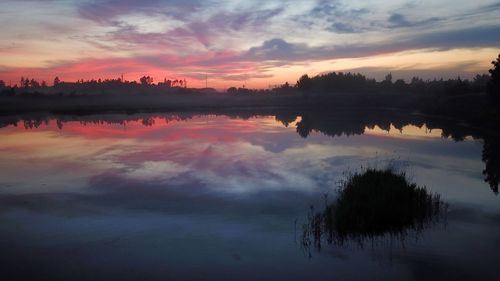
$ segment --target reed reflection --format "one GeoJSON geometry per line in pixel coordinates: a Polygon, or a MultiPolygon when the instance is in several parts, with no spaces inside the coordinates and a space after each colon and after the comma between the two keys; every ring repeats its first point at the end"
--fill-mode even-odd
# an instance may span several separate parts
{"type": "Polygon", "coordinates": [[[351,174],[341,183],[336,201],[332,204],[326,205],[324,211],[315,213],[314,208],[311,208],[307,221],[303,226],[303,231],[301,239],[302,245],[309,253],[312,246],[320,251],[324,243],[340,246],[349,245],[352,241],[362,247],[367,241],[372,243],[385,239],[404,241],[407,236],[411,235],[418,238],[425,229],[436,223],[445,221],[448,204],[442,201],[440,195],[431,193],[426,189],[408,181],[406,174],[402,172],[396,172],[391,169],[378,170],[369,168],[364,171],[351,174]]]}

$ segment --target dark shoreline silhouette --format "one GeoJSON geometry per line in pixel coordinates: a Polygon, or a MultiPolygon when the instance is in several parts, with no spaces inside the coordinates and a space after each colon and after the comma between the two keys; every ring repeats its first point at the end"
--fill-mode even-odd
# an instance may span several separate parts
{"type": "Polygon", "coordinates": [[[459,78],[444,80],[424,80],[414,76],[409,83],[401,79],[393,81],[390,72],[383,81],[377,81],[358,73],[333,72],[312,77],[303,74],[293,86],[288,83],[269,89],[261,90],[231,87],[227,91],[219,92],[211,88],[188,88],[186,80],[165,80],[154,85],[152,77],[146,76],[139,78],[140,82],[126,81],[122,78],[114,79],[65,82],[56,77],[51,87],[44,81],[21,77],[20,86],[7,85],[0,79],[0,114],[41,111],[50,112],[64,112],[68,113],[118,111],[180,110],[214,109],[257,107],[289,107],[293,108],[321,110],[342,106],[362,106],[372,108],[394,108],[446,115],[472,114],[490,111],[492,102],[498,103],[500,84],[500,54],[497,61],[492,61],[494,68],[489,70],[490,74],[477,75],[471,80],[459,78]]]}
{"type": "MultiPolygon", "coordinates": [[[[426,112],[448,113],[448,111],[484,111],[490,102],[484,86],[476,88],[468,86],[453,88],[442,81],[442,87],[437,89],[430,88],[419,92],[410,87],[398,89],[386,89],[381,86],[373,87],[379,90],[351,91],[343,87],[326,90],[311,89],[304,91],[298,86],[277,90],[234,92],[219,92],[211,91],[207,92],[202,89],[168,89],[163,91],[157,86],[143,86],[145,91],[140,90],[122,91],[120,87],[103,90],[103,94],[93,94],[69,90],[61,93],[39,92],[34,89],[26,88],[0,90],[0,114],[9,114],[23,112],[64,112],[69,113],[119,111],[181,110],[213,109],[257,107],[286,107],[306,109],[327,109],[331,107],[350,106],[376,108],[396,108],[426,112]]],[[[470,84],[459,82],[465,85],[470,84]]],[[[459,83],[455,81],[453,85],[459,83]]]]}

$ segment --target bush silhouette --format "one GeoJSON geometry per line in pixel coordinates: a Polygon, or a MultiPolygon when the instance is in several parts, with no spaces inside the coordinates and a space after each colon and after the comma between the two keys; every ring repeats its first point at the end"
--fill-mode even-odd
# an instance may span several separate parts
{"type": "Polygon", "coordinates": [[[308,223],[304,226],[303,245],[307,246],[313,243],[320,250],[322,241],[326,237],[327,242],[342,245],[347,242],[354,241],[362,244],[365,240],[384,237],[386,235],[403,238],[410,233],[420,234],[425,228],[434,223],[439,221],[446,210],[447,204],[442,202],[439,195],[429,193],[425,187],[420,187],[408,181],[404,173],[396,173],[389,169],[382,170],[368,169],[363,172],[351,175],[342,185],[335,203],[326,207],[323,212],[310,216],[308,223]]]}

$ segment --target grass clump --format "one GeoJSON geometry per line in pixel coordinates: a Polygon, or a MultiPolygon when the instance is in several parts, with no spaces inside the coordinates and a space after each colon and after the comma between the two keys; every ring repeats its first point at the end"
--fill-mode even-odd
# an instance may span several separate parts
{"type": "Polygon", "coordinates": [[[368,239],[373,240],[374,238],[387,236],[403,238],[410,233],[419,233],[427,227],[441,220],[446,212],[447,204],[442,201],[439,195],[430,193],[426,188],[410,182],[404,172],[396,172],[391,169],[370,169],[349,175],[341,184],[336,201],[332,205],[327,205],[324,211],[309,216],[308,222],[304,227],[303,244],[307,246],[314,242],[317,248],[321,248],[321,243],[325,236],[328,243],[343,244],[348,241],[356,241],[360,243],[368,239]]]}

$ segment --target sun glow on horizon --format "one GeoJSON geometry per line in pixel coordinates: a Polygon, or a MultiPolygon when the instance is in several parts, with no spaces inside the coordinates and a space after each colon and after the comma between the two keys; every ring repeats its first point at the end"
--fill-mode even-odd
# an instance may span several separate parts
{"type": "Polygon", "coordinates": [[[142,5],[128,0],[117,6],[117,1],[105,0],[99,1],[20,1],[6,0],[0,3],[0,23],[3,27],[3,40],[0,44],[0,78],[10,84],[17,84],[22,76],[50,82],[57,76],[63,81],[72,82],[82,79],[115,79],[123,75],[126,80],[135,81],[144,75],[153,77],[156,82],[166,79],[186,79],[191,87],[202,88],[207,86],[221,90],[234,86],[261,89],[287,82],[293,85],[302,74],[315,75],[332,71],[359,72],[378,81],[391,71],[394,78],[408,80],[415,75],[424,79],[461,77],[468,78],[487,72],[491,61],[499,52],[500,22],[495,12],[500,6],[492,0],[480,0],[472,4],[465,1],[447,1],[450,3],[418,2],[410,11],[404,1],[395,1],[385,5],[368,2],[339,1],[334,5],[325,1],[294,1],[292,6],[274,0],[258,4],[250,2],[222,0],[216,5],[211,1],[196,0],[180,3],[161,0],[147,1],[142,5]]]}

